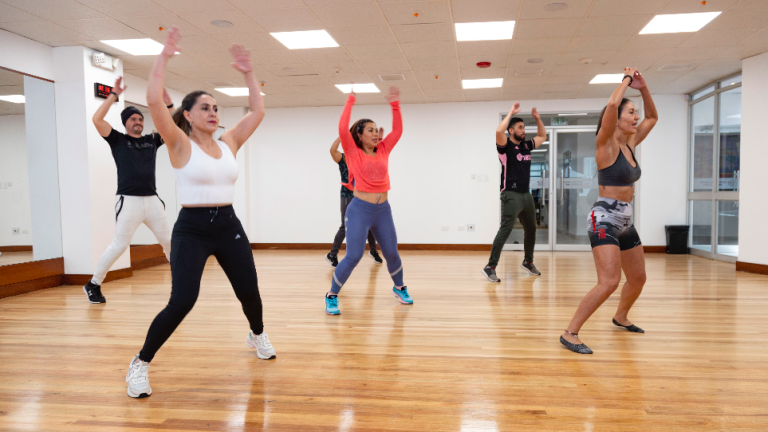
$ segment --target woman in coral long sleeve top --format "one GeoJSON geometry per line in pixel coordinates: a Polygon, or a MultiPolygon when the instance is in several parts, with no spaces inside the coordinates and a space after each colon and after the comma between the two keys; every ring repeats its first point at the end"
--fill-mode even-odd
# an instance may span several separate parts
{"type": "Polygon", "coordinates": [[[348,129],[353,105],[357,96],[351,92],[339,122],[339,135],[347,160],[349,171],[349,183],[347,187],[354,191],[354,198],[347,209],[346,222],[347,254],[334,271],[331,289],[325,296],[326,313],[330,315],[339,315],[338,296],[340,290],[364,254],[367,233],[370,229],[379,243],[395,286],[392,291],[395,297],[403,304],[412,304],[413,302],[403,282],[403,266],[398,252],[396,232],[388,199],[390,185],[388,169],[388,159],[390,153],[402,135],[402,121],[399,103],[399,90],[395,87],[391,87],[387,98],[392,108],[393,122],[392,132],[385,139],[380,139],[376,125],[371,119],[360,119],[348,129]]]}

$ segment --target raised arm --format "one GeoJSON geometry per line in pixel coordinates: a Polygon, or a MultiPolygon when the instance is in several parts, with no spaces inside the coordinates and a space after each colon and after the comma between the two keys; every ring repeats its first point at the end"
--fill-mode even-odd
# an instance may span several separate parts
{"type": "Polygon", "coordinates": [[[379,143],[379,147],[391,151],[397,143],[402,135],[402,117],[399,102],[399,88],[392,86],[386,100],[391,104],[393,120],[393,131],[379,143]]]}
{"type": "Polygon", "coordinates": [[[637,133],[634,144],[635,147],[643,141],[654,127],[658,120],[658,112],[652,97],[643,76],[639,72],[635,72],[634,80],[631,86],[633,88],[639,89],[643,100],[643,105],[645,113],[643,121],[637,126],[637,133]]]}
{"type": "Polygon", "coordinates": [[[537,135],[533,139],[534,145],[534,149],[539,147],[542,143],[546,141],[547,135],[545,125],[541,119],[536,107],[532,108],[532,115],[537,123],[537,135]]]}
{"type": "Polygon", "coordinates": [[[112,92],[93,115],[92,120],[97,130],[102,137],[108,137],[112,130],[112,126],[104,119],[112,105],[120,94],[122,94],[126,87],[124,86],[121,87],[122,81],[122,77],[119,77],[116,81],[112,92]]]}
{"type": "Polygon", "coordinates": [[[264,118],[265,112],[264,104],[256,77],[253,71],[253,67],[249,52],[241,44],[233,44],[230,49],[234,62],[230,65],[243,74],[249,90],[249,105],[250,111],[239,121],[235,127],[225,132],[222,136],[222,140],[232,148],[234,153],[249,139],[264,118]]]}
{"type": "Polygon", "coordinates": [[[614,133],[618,123],[618,109],[624,97],[626,90],[632,80],[630,78],[636,73],[636,68],[628,68],[624,70],[625,76],[621,83],[611,95],[603,116],[600,129],[597,134],[596,144],[598,148],[605,145],[610,138],[614,133]]]}
{"type": "Polygon", "coordinates": [[[357,148],[349,130],[349,126],[352,108],[357,100],[354,92],[351,92],[348,98],[339,121],[339,137],[342,147],[347,155],[348,161],[350,156],[357,148]]]}
{"type": "Polygon", "coordinates": [[[179,145],[188,141],[186,134],[175,124],[164,99],[164,74],[168,61],[180,48],[178,45],[180,38],[179,30],[174,26],[168,32],[163,50],[156,59],[148,80],[146,97],[149,110],[156,129],[159,133],[171,152],[178,149],[179,145]]]}
{"type": "Polygon", "coordinates": [[[341,160],[343,155],[338,149],[338,148],[340,144],[340,140],[338,137],[333,143],[330,149],[330,153],[334,161],[334,162],[339,163],[341,160]]]}
{"type": "Polygon", "coordinates": [[[501,122],[497,128],[496,133],[496,144],[500,146],[506,146],[507,142],[507,138],[506,134],[508,126],[510,121],[513,116],[520,112],[520,106],[519,102],[515,102],[509,112],[501,122]]]}

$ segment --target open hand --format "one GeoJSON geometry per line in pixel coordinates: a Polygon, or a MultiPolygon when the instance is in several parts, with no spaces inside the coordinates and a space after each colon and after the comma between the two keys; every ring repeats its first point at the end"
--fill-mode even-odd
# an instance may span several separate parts
{"type": "Polygon", "coordinates": [[[519,102],[515,102],[510,110],[510,114],[512,115],[516,115],[517,114],[521,111],[519,102]]]}
{"type": "Polygon", "coordinates": [[[118,96],[122,94],[128,86],[122,86],[122,77],[118,77],[113,88],[111,92],[112,93],[116,94],[118,96]]]}
{"type": "Polygon", "coordinates": [[[378,134],[379,140],[382,140],[385,134],[385,130],[384,127],[380,127],[378,130],[378,134]]]}
{"type": "Polygon", "coordinates": [[[233,44],[229,50],[234,60],[234,62],[230,65],[240,72],[244,74],[250,73],[253,69],[252,62],[250,56],[250,52],[246,50],[244,46],[240,44],[233,44]]]}
{"type": "Polygon", "coordinates": [[[390,104],[396,101],[399,101],[400,97],[400,93],[399,88],[395,86],[391,86],[389,90],[389,94],[386,97],[386,98],[390,104]]]}
{"type": "Polygon", "coordinates": [[[164,47],[161,54],[167,57],[173,57],[176,53],[181,51],[181,48],[178,44],[181,38],[181,35],[177,27],[172,26],[167,35],[165,42],[164,47]]]}
{"type": "Polygon", "coordinates": [[[540,120],[540,116],[538,112],[536,107],[533,107],[531,111],[533,117],[538,120],[539,118],[540,120]]]}
{"type": "Polygon", "coordinates": [[[633,77],[633,81],[630,87],[634,89],[640,89],[646,87],[646,82],[644,78],[640,72],[636,70],[635,71],[633,77]]]}

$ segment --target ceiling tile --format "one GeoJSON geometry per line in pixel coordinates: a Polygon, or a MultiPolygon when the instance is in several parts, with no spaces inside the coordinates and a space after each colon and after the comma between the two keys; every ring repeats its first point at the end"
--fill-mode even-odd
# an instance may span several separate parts
{"type": "Polygon", "coordinates": [[[565,99],[575,99],[577,96],[577,92],[574,91],[570,92],[551,92],[541,91],[537,97],[544,100],[565,99]]]}
{"type": "Polygon", "coordinates": [[[736,29],[761,29],[765,28],[768,21],[768,9],[766,10],[727,11],[724,12],[700,30],[701,32],[710,31],[736,29]]]}
{"type": "Polygon", "coordinates": [[[538,95],[539,91],[535,90],[528,91],[520,90],[514,90],[510,88],[504,88],[502,94],[501,100],[511,101],[532,100],[538,99],[538,95]]]}
{"type": "Polygon", "coordinates": [[[508,21],[517,19],[520,1],[518,0],[451,0],[451,5],[453,20],[456,23],[480,22],[497,21],[508,21]]]}
{"type": "Polygon", "coordinates": [[[385,3],[380,6],[389,24],[393,25],[406,24],[411,25],[433,23],[451,23],[451,17],[447,1],[414,1],[416,2],[394,3],[385,3]],[[418,17],[414,16],[418,12],[418,17]]]}
{"type": "Polygon", "coordinates": [[[43,19],[41,18],[4,3],[0,3],[0,22],[13,22],[34,21],[38,21],[43,19]]]}
{"type": "Polygon", "coordinates": [[[264,33],[263,29],[257,25],[249,18],[240,11],[210,11],[203,13],[185,14],[184,19],[207,34],[212,35],[240,33],[264,33]],[[215,20],[230,21],[233,25],[230,27],[216,27],[210,23],[215,20]]]}
{"type": "Polygon", "coordinates": [[[326,69],[316,66],[316,64],[312,64],[313,68],[323,75],[331,84],[343,84],[358,83],[379,82],[379,78],[375,76],[371,77],[361,69],[359,72],[347,72],[343,71],[339,73],[326,74],[319,71],[326,69]]]}
{"type": "MultiPolygon", "coordinates": [[[[210,36],[204,35],[192,35],[181,38],[180,44],[182,52],[191,53],[221,52],[226,50],[229,48],[210,36]]],[[[193,54],[193,57],[197,58],[199,57],[193,54]]]]}
{"type": "MultiPolygon", "coordinates": [[[[23,89],[24,75],[18,73],[12,72],[6,70],[0,69],[0,86],[22,86],[23,89]]],[[[19,94],[9,92],[5,94],[19,94]]]]}
{"type": "Polygon", "coordinates": [[[400,45],[406,57],[450,56],[456,56],[456,52],[457,50],[455,42],[450,42],[445,41],[441,42],[431,42],[409,43],[404,43],[400,45]]]}
{"type": "Polygon", "coordinates": [[[512,45],[512,40],[499,40],[497,41],[467,41],[457,42],[458,52],[459,56],[487,55],[500,56],[509,56],[512,45]]]}
{"type": "MultiPolygon", "coordinates": [[[[300,0],[229,0],[230,3],[237,8],[243,10],[260,10],[273,9],[290,8],[303,7],[304,3],[300,0]]],[[[305,2],[309,5],[309,1],[305,2]]]]}
{"type": "Polygon", "coordinates": [[[294,54],[306,62],[343,61],[352,61],[350,57],[342,47],[337,47],[333,48],[321,48],[313,49],[291,50],[294,54]]]}
{"type": "MultiPolygon", "coordinates": [[[[177,67],[181,68],[196,67],[204,67],[209,65],[205,63],[192,57],[187,54],[182,53],[174,56],[168,61],[168,67],[177,67]]],[[[136,59],[141,59],[152,64],[155,60],[156,56],[122,56],[127,60],[124,60],[126,65],[129,57],[136,59]]],[[[231,56],[229,56],[230,63],[232,60],[231,56]]]]}
{"type": "Polygon", "coordinates": [[[342,93],[337,90],[337,94],[316,94],[312,95],[314,99],[320,103],[324,106],[342,106],[346,104],[347,95],[342,93]]]}
{"type": "Polygon", "coordinates": [[[733,6],[730,10],[768,10],[768,2],[761,0],[741,0],[733,6]]]}
{"type": "Polygon", "coordinates": [[[214,11],[220,11],[235,10],[235,7],[225,0],[153,0],[153,1],[169,11],[182,17],[186,14],[204,13],[214,11]]]}
{"type": "Polygon", "coordinates": [[[548,92],[576,92],[580,90],[585,86],[589,85],[587,81],[583,83],[563,84],[548,84],[542,88],[548,92]]]}
{"type": "Polygon", "coordinates": [[[741,70],[741,61],[737,60],[717,60],[713,59],[705,62],[701,65],[696,68],[695,71],[713,71],[718,73],[723,76],[731,73],[736,72],[741,70]]]}
{"type": "Polygon", "coordinates": [[[221,42],[228,47],[236,43],[244,45],[246,49],[254,51],[259,50],[285,49],[285,46],[268,33],[264,32],[260,33],[245,34],[241,33],[234,33],[210,35],[215,39],[221,42]]]}
{"type": "Polygon", "coordinates": [[[451,24],[443,23],[438,23],[434,24],[402,25],[391,25],[392,31],[397,39],[400,43],[415,42],[451,41],[455,40],[453,29],[451,24]]]}
{"type": "Polygon", "coordinates": [[[164,41],[167,35],[167,30],[174,26],[178,28],[182,37],[180,43],[183,50],[185,38],[198,35],[205,35],[202,31],[180,18],[174,15],[167,15],[144,17],[119,17],[115,19],[143,33],[149,37],[157,41],[164,41]],[[160,30],[162,28],[166,30],[160,30]]]}
{"type": "Polygon", "coordinates": [[[56,23],[64,27],[97,40],[128,39],[134,39],[145,38],[146,35],[110,18],[102,18],[98,19],[90,19],[76,20],[56,21],[56,23]]]}
{"type": "MultiPolygon", "coordinates": [[[[220,50],[222,51],[197,53],[187,53],[188,57],[205,65],[218,67],[230,65],[233,60],[231,54],[225,49],[220,50]]],[[[183,62],[175,67],[191,67],[183,64],[183,62]]],[[[256,65],[255,61],[252,54],[252,59],[256,65]]],[[[171,61],[174,62],[175,58],[171,61]]]]}
{"type": "Polygon", "coordinates": [[[562,54],[558,64],[565,65],[580,63],[582,59],[592,59],[591,63],[603,64],[608,62],[616,53],[616,51],[591,51],[589,52],[571,52],[562,54]]]}
{"type": "Polygon", "coordinates": [[[339,28],[381,26],[385,26],[386,22],[379,8],[373,3],[367,4],[338,5],[328,6],[313,6],[311,9],[317,17],[328,29],[339,28]]]}
{"type": "MultiPolygon", "coordinates": [[[[597,73],[601,74],[622,73],[624,69],[627,65],[627,62],[619,61],[612,61],[613,62],[602,65],[602,67],[597,73]]],[[[636,60],[630,63],[631,67],[635,67],[642,72],[650,70],[655,61],[651,60],[647,60],[643,61],[636,60]]]]}
{"type": "Polygon", "coordinates": [[[597,0],[588,15],[592,17],[603,16],[643,15],[655,15],[659,9],[668,0],[645,0],[641,1],[631,0],[597,0]]]}
{"type": "Polygon", "coordinates": [[[129,1],[121,0],[77,0],[77,2],[108,16],[113,18],[120,17],[127,17],[167,15],[169,11],[159,6],[150,0],[133,0],[129,1]]]}
{"type": "Polygon", "coordinates": [[[609,16],[589,17],[585,19],[583,25],[579,31],[579,36],[603,36],[621,34],[638,34],[652,19],[654,15],[624,15],[620,16],[609,16]]]}
{"type": "Polygon", "coordinates": [[[372,60],[377,59],[381,60],[388,59],[400,59],[405,58],[399,44],[375,44],[373,45],[359,45],[345,46],[348,52],[357,60],[372,60]]]}
{"type": "MultiPolygon", "coordinates": [[[[122,55],[117,57],[122,61],[123,65],[123,70],[125,71],[137,69],[151,69],[153,65],[154,59],[153,57],[150,61],[146,56],[139,57],[130,55],[122,55]]],[[[174,61],[175,59],[170,60],[174,61]]]]}
{"type": "Polygon", "coordinates": [[[461,89],[461,80],[458,70],[444,70],[440,71],[415,71],[414,74],[419,83],[420,87],[424,90],[445,89],[461,89]],[[439,78],[435,78],[436,75],[439,78]]]}
{"type": "Polygon", "coordinates": [[[713,31],[699,32],[696,33],[679,46],[683,47],[706,46],[728,46],[735,45],[757,32],[757,29],[745,29],[737,28],[736,29],[713,31]]]}
{"type": "Polygon", "coordinates": [[[553,69],[552,74],[554,76],[582,75],[591,75],[593,76],[599,73],[599,71],[603,69],[603,65],[599,64],[573,64],[569,65],[563,65],[557,66],[553,69]]]}
{"type": "Polygon", "coordinates": [[[540,84],[545,82],[547,77],[551,74],[552,68],[546,68],[539,66],[534,68],[532,65],[527,67],[526,66],[511,68],[506,69],[505,82],[509,81],[534,82],[540,84]]]}
{"type": "Polygon", "coordinates": [[[640,62],[655,62],[660,60],[665,56],[672,52],[674,48],[659,48],[653,49],[648,48],[644,49],[624,49],[618,52],[611,58],[610,62],[624,63],[622,67],[629,65],[636,67],[635,65],[640,62]]]}
{"type": "Polygon", "coordinates": [[[292,8],[288,9],[258,10],[244,10],[243,12],[265,30],[268,32],[280,32],[299,31],[320,30],[324,28],[323,26],[307,8],[292,8]]]}
{"type": "Polygon", "coordinates": [[[464,90],[464,97],[465,101],[469,102],[474,101],[492,101],[501,100],[502,94],[502,88],[496,88],[494,89],[474,89],[464,90]]]}
{"type": "Polygon", "coordinates": [[[584,17],[586,14],[593,0],[560,0],[556,3],[564,3],[568,5],[566,9],[558,11],[548,11],[544,8],[551,2],[542,0],[530,1],[523,2],[521,13],[521,19],[539,19],[584,17]]]}
{"type": "Polygon", "coordinates": [[[461,79],[489,79],[502,78],[505,76],[506,70],[505,68],[490,68],[482,69],[476,67],[472,68],[460,69],[461,79]]]}
{"type": "Polygon", "coordinates": [[[607,50],[607,51],[620,49],[632,36],[630,35],[613,35],[609,37],[595,36],[580,36],[574,37],[570,44],[568,45],[567,50],[569,52],[595,51],[607,50]]]}
{"type": "Polygon", "coordinates": [[[338,43],[346,47],[351,46],[386,44],[394,44],[396,41],[388,27],[382,26],[377,26],[373,27],[341,28],[329,30],[329,32],[338,43]]]}
{"type": "Polygon", "coordinates": [[[408,63],[404,60],[396,59],[391,59],[389,60],[359,60],[358,63],[364,70],[370,74],[393,73],[401,73],[410,70],[408,63]]]}
{"type": "Polygon", "coordinates": [[[318,73],[311,67],[305,63],[286,64],[284,63],[273,63],[271,64],[263,64],[261,67],[274,75],[281,78],[289,76],[304,75],[317,75],[318,73]]]}
{"type": "Polygon", "coordinates": [[[298,94],[301,92],[294,87],[287,84],[283,84],[281,80],[279,85],[271,84],[268,80],[262,88],[262,92],[269,96],[273,95],[294,94],[298,94]]]}
{"type": "Polygon", "coordinates": [[[342,92],[334,85],[328,82],[322,77],[296,77],[291,80],[291,85],[295,87],[299,92],[312,95],[321,94],[338,94],[342,92]],[[301,84],[302,82],[306,82],[306,84],[301,84]],[[323,81],[316,80],[318,78],[323,81]]]}
{"type": "Polygon", "coordinates": [[[686,41],[694,35],[694,33],[676,33],[674,34],[658,34],[634,35],[626,44],[622,49],[633,49],[644,50],[662,48],[674,48],[682,45],[686,41]]]}
{"type": "Polygon", "coordinates": [[[743,45],[739,44],[728,48],[722,52],[717,54],[714,58],[721,59],[743,59],[768,52],[768,47],[757,45],[743,45]]]}
{"type": "Polygon", "coordinates": [[[250,54],[254,64],[262,65],[279,64],[299,64],[303,62],[293,51],[285,49],[281,49],[279,50],[274,50],[254,51],[250,54]]]}
{"type": "Polygon", "coordinates": [[[600,99],[605,98],[609,98],[615,90],[615,88],[607,85],[586,85],[577,93],[577,97],[587,99],[592,98],[596,98],[600,99]]]}
{"type": "Polygon", "coordinates": [[[546,83],[547,86],[557,84],[587,84],[594,78],[594,74],[587,75],[571,75],[551,76],[547,78],[546,83]]]}
{"type": "Polygon", "coordinates": [[[576,32],[581,24],[582,18],[559,18],[557,19],[537,19],[521,20],[516,23],[515,30],[515,37],[520,40],[529,39],[564,37],[571,38],[576,32]]]}
{"type": "Polygon", "coordinates": [[[695,13],[702,12],[706,12],[725,11],[735,4],[738,0],[708,0],[705,6],[700,0],[675,0],[667,3],[662,9],[657,12],[659,14],[695,13]]]}
{"type": "MultiPolygon", "coordinates": [[[[303,0],[306,5],[312,7],[322,5],[351,5],[369,3],[374,3],[374,0],[303,0]]],[[[385,3],[385,0],[378,0],[379,3],[385,3]]]]}
{"type": "Polygon", "coordinates": [[[477,68],[477,62],[490,62],[491,64],[490,68],[506,68],[509,60],[507,56],[463,56],[458,58],[459,64],[461,68],[477,68]]]}
{"type": "Polygon", "coordinates": [[[0,23],[1,28],[33,40],[44,43],[61,42],[68,42],[88,40],[89,38],[86,36],[70,30],[48,21],[29,21],[31,22],[0,23]]]}
{"type": "Polygon", "coordinates": [[[167,70],[183,78],[198,80],[202,79],[206,80],[217,79],[221,79],[221,72],[217,68],[211,67],[203,67],[181,68],[172,68],[170,66],[167,70]]]}
{"type": "Polygon", "coordinates": [[[674,59],[674,61],[695,60],[704,60],[709,59],[726,50],[726,47],[714,47],[710,46],[708,47],[680,47],[675,49],[667,56],[663,59],[674,59]]]}
{"type": "MultiPolygon", "coordinates": [[[[512,50],[512,54],[531,54],[533,58],[541,54],[563,53],[570,42],[570,38],[543,38],[541,39],[537,39],[515,40],[512,50]]],[[[463,42],[459,45],[464,44],[469,42],[463,42]]],[[[586,50],[577,50],[581,52],[586,50]]],[[[597,51],[598,49],[590,51],[597,51]]]]}
{"type": "Polygon", "coordinates": [[[82,5],[72,0],[2,0],[7,4],[42,18],[49,20],[69,20],[80,19],[105,18],[104,15],[88,7],[82,5]]]}
{"type": "Polygon", "coordinates": [[[337,75],[364,74],[364,72],[356,62],[350,60],[346,61],[339,61],[317,62],[309,62],[310,66],[320,74],[323,75],[335,76],[337,75]],[[336,68],[340,68],[340,72],[336,72],[336,68]]]}
{"type": "Polygon", "coordinates": [[[408,61],[412,70],[435,70],[457,68],[458,70],[458,62],[456,56],[455,56],[417,57],[409,58],[408,61]]]}

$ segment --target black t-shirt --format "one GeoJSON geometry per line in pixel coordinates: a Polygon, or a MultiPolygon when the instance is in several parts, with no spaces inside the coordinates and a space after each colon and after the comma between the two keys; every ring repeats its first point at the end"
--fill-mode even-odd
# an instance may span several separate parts
{"type": "Polygon", "coordinates": [[[508,137],[506,146],[496,146],[498,154],[502,166],[500,191],[529,192],[531,161],[531,152],[535,146],[533,139],[520,142],[520,144],[514,144],[508,137]]]}
{"type": "Polygon", "coordinates": [[[118,174],[118,184],[117,195],[142,196],[149,196],[156,195],[156,182],[155,177],[157,149],[164,144],[159,134],[155,133],[145,135],[140,138],[135,138],[112,129],[109,135],[104,138],[110,145],[117,168],[118,174]]]}
{"type": "MultiPolygon", "coordinates": [[[[345,184],[349,183],[349,177],[348,179],[349,174],[348,167],[346,163],[346,159],[344,154],[342,154],[342,160],[338,163],[340,171],[341,179],[342,183],[345,184]]],[[[354,197],[354,192],[342,185],[341,188],[341,197],[350,198],[354,197]]]]}

